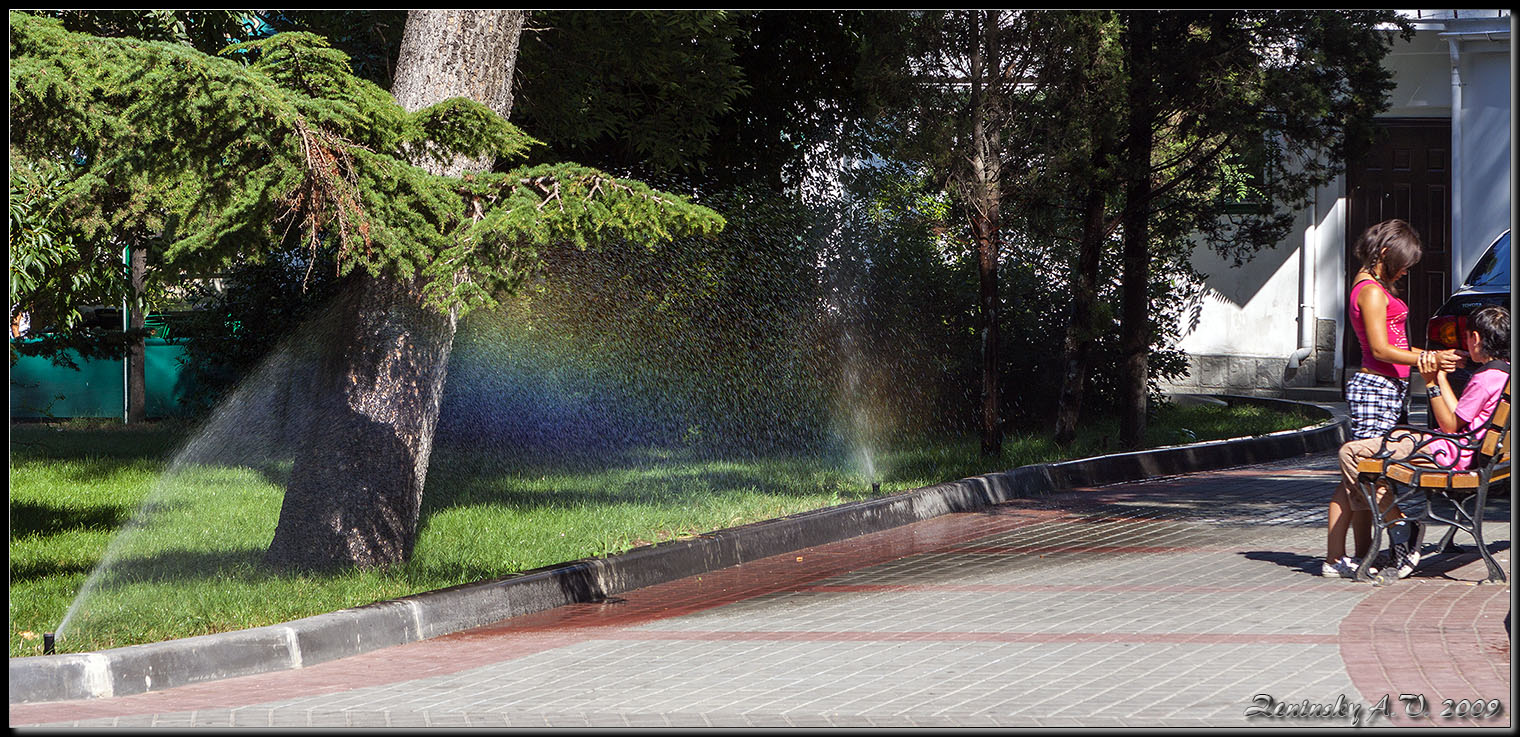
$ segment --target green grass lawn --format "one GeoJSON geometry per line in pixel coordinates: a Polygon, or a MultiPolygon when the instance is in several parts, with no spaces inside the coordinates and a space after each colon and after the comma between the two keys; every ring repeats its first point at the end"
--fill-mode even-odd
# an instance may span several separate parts
{"type": "MultiPolygon", "coordinates": [[[[258,563],[273,534],[288,468],[213,467],[170,468],[171,457],[194,428],[168,421],[132,427],[111,421],[11,425],[10,655],[40,655],[43,631],[59,631],[59,652],[88,651],[263,625],[584,558],[618,553],[634,547],[871,497],[870,483],[854,457],[777,456],[719,460],[684,449],[649,448],[617,454],[507,459],[441,444],[433,454],[416,554],[406,565],[320,576],[273,574],[258,563]]],[[[982,459],[976,438],[936,439],[879,450],[873,458],[883,494],[1040,462],[1100,455],[1118,432],[1114,423],[1096,423],[1071,448],[1059,449],[1041,436],[1009,436],[1001,460],[982,459]]],[[[1260,434],[1313,424],[1313,418],[1256,408],[1166,405],[1150,425],[1149,446],[1260,434]]]]}

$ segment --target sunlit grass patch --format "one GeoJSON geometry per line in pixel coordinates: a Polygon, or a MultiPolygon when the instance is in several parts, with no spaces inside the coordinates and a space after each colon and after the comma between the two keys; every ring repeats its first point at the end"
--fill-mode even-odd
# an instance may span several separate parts
{"type": "MultiPolygon", "coordinates": [[[[983,458],[977,437],[903,439],[871,450],[875,476],[867,477],[857,449],[724,457],[684,446],[504,457],[503,453],[442,444],[434,450],[415,555],[408,563],[385,569],[310,576],[274,573],[260,563],[277,523],[289,462],[263,466],[171,465],[172,455],[190,431],[186,425],[24,424],[12,425],[10,643],[12,656],[41,654],[41,632],[56,631],[82,588],[95,577],[57,642],[60,652],[94,650],[264,625],[638,547],[1033,463],[1092,456],[1115,450],[1117,424],[1100,420],[1085,427],[1072,447],[1061,448],[1039,433],[1009,435],[1000,458],[983,458]]],[[[1151,446],[1255,435],[1314,424],[1315,419],[1254,407],[1168,406],[1160,408],[1148,431],[1151,446]]]]}

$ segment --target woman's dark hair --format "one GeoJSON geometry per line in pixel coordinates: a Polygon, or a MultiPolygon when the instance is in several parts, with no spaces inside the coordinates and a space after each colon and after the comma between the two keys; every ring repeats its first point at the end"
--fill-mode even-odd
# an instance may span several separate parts
{"type": "Polygon", "coordinates": [[[1394,295],[1398,294],[1396,287],[1383,279],[1410,268],[1420,260],[1423,254],[1423,247],[1419,235],[1405,220],[1391,219],[1370,226],[1362,234],[1355,245],[1354,252],[1361,262],[1362,268],[1374,276],[1385,289],[1394,295]]]}
{"type": "Polygon", "coordinates": [[[1509,310],[1502,306],[1488,305],[1477,310],[1469,316],[1467,322],[1469,329],[1477,332],[1482,342],[1482,350],[1492,359],[1508,361],[1510,357],[1510,343],[1511,327],[1509,310]]]}

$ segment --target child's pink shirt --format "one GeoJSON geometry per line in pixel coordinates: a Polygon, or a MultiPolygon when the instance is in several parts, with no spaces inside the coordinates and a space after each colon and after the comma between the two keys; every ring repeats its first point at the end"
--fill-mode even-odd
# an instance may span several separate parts
{"type": "MultiPolygon", "coordinates": [[[[1459,434],[1483,428],[1495,410],[1509,379],[1509,373],[1498,368],[1476,372],[1466,385],[1455,409],[1455,413],[1459,423],[1464,423],[1458,429],[1459,434]]],[[[1429,445],[1431,455],[1443,465],[1456,457],[1455,470],[1466,470],[1471,464],[1474,453],[1469,449],[1458,450],[1457,446],[1449,440],[1439,439],[1429,445]]],[[[1483,435],[1481,431],[1475,438],[1480,442],[1483,435]]]]}

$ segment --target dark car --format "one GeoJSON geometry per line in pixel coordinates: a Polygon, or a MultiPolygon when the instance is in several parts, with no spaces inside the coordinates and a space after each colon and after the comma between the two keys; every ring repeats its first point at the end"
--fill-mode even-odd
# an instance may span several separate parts
{"type": "MultiPolygon", "coordinates": [[[[1467,316],[1481,307],[1488,305],[1509,306],[1511,299],[1510,245],[1511,233],[1507,229],[1494,240],[1460,286],[1430,318],[1427,327],[1427,348],[1462,348],[1461,337],[1466,327],[1467,316]]],[[[1460,395],[1472,373],[1470,367],[1453,371],[1449,378],[1453,391],[1460,395]]]]}

